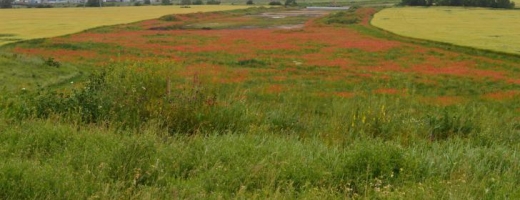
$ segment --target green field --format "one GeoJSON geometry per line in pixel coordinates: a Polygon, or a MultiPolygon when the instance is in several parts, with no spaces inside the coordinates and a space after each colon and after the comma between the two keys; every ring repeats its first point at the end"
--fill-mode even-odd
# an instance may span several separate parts
{"type": "Polygon", "coordinates": [[[74,34],[52,38],[32,40],[2,46],[0,58],[2,92],[0,96],[0,199],[520,199],[520,58],[511,55],[407,38],[388,33],[370,25],[370,18],[382,8],[364,7],[341,12],[319,13],[292,8],[258,8],[242,10],[174,15],[127,24],[100,27],[74,34]]]}
{"type": "Polygon", "coordinates": [[[503,52],[516,54],[520,54],[520,25],[517,23],[520,19],[520,12],[517,10],[498,10],[479,8],[465,8],[443,7],[420,8],[414,7],[400,7],[398,8],[389,8],[377,13],[372,21],[373,25],[389,31],[396,34],[408,37],[423,39],[442,42],[458,45],[503,52]]]}
{"type": "Polygon", "coordinates": [[[177,14],[237,9],[246,8],[246,6],[194,6],[190,8],[181,8],[178,6],[138,6],[91,8],[62,8],[40,9],[5,9],[0,12],[0,27],[3,27],[0,31],[0,45],[21,40],[52,37],[79,32],[88,29],[100,26],[120,24],[155,18],[168,14],[177,14]]]}

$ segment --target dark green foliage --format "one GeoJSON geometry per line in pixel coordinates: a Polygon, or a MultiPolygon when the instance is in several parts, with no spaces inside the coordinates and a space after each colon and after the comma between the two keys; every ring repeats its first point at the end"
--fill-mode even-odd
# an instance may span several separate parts
{"type": "Polygon", "coordinates": [[[192,5],[203,5],[203,1],[201,0],[194,0],[193,2],[192,0],[192,5]]]}
{"type": "Polygon", "coordinates": [[[87,0],[86,4],[85,5],[85,6],[90,7],[98,7],[102,6],[102,4],[101,0],[87,0]]]}
{"type": "Polygon", "coordinates": [[[61,65],[62,64],[54,59],[55,58],[50,57],[46,60],[45,60],[44,64],[47,66],[59,68],[61,65]]]}
{"type": "Polygon", "coordinates": [[[254,4],[253,0],[248,0],[246,3],[246,5],[254,5],[254,4]]]}
{"type": "Polygon", "coordinates": [[[190,0],[181,0],[180,3],[182,5],[191,5],[192,3],[192,1],[190,0]]]}
{"type": "Polygon", "coordinates": [[[0,8],[12,8],[12,2],[15,0],[0,0],[0,8]]]}
{"type": "Polygon", "coordinates": [[[219,5],[222,3],[220,1],[216,0],[209,0],[205,3],[208,5],[219,5]]]}
{"type": "Polygon", "coordinates": [[[360,21],[359,17],[355,14],[353,10],[348,10],[350,11],[343,11],[332,13],[321,19],[321,22],[327,24],[344,24],[342,25],[354,24],[360,21]]]}
{"type": "Polygon", "coordinates": [[[267,64],[263,61],[255,59],[246,59],[242,60],[239,60],[236,64],[243,67],[256,68],[265,67],[266,65],[267,64]]]}
{"type": "MultiPolygon", "coordinates": [[[[211,111],[215,105],[215,96],[208,92],[206,88],[197,83],[181,90],[174,90],[168,91],[168,82],[165,78],[151,77],[152,72],[142,73],[135,72],[130,69],[106,70],[92,75],[85,87],[75,90],[70,94],[58,93],[54,91],[41,91],[37,93],[28,93],[25,102],[21,102],[17,105],[11,105],[11,115],[16,118],[23,118],[27,116],[34,116],[40,118],[46,118],[56,115],[61,115],[73,121],[81,123],[108,123],[123,129],[129,128],[133,129],[138,128],[152,120],[159,123],[173,133],[193,133],[207,125],[211,126],[220,122],[215,121],[214,123],[206,120],[218,120],[211,117],[211,111]]],[[[225,130],[225,126],[219,126],[225,130]]]]}
{"type": "Polygon", "coordinates": [[[465,119],[458,115],[453,115],[449,113],[450,112],[445,110],[442,116],[428,116],[428,124],[430,128],[430,140],[443,140],[452,137],[465,137],[473,131],[478,130],[478,126],[469,119],[465,119]]]}
{"type": "Polygon", "coordinates": [[[54,6],[50,4],[30,4],[26,7],[31,8],[53,8],[54,6]]]}
{"type": "Polygon", "coordinates": [[[286,0],[284,4],[286,6],[297,6],[296,0],[286,0]]]}
{"type": "Polygon", "coordinates": [[[283,4],[279,1],[270,1],[268,5],[281,5],[283,4]]]}
{"type": "Polygon", "coordinates": [[[431,2],[430,2],[426,0],[402,0],[402,3],[400,3],[404,5],[415,6],[427,6],[431,5],[431,2]]]}
{"type": "Polygon", "coordinates": [[[144,5],[150,5],[151,3],[151,1],[149,0],[144,0],[144,5]]]}
{"type": "Polygon", "coordinates": [[[459,6],[480,7],[503,8],[514,8],[516,4],[512,1],[508,0],[402,0],[401,4],[403,5],[416,6],[430,6],[434,5],[439,6],[459,6]]]}
{"type": "Polygon", "coordinates": [[[172,5],[172,4],[171,0],[161,0],[161,4],[164,5],[172,5]]]}
{"type": "Polygon", "coordinates": [[[159,18],[159,20],[166,21],[179,21],[179,19],[174,15],[165,15],[167,16],[163,16],[159,18]]]}

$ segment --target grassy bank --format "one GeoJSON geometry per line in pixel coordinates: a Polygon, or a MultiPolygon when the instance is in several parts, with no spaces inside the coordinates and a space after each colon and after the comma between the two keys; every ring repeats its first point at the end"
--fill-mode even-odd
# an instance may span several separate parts
{"type": "Polygon", "coordinates": [[[0,98],[0,199],[46,199],[99,198],[176,199],[180,198],[323,199],[365,198],[400,199],[442,199],[519,198],[520,98],[517,57],[502,54],[500,61],[490,52],[451,51],[440,44],[427,45],[410,42],[369,26],[368,22],[375,9],[363,8],[314,18],[295,15],[291,10],[257,8],[249,10],[169,16],[137,23],[96,29],[69,36],[14,44],[4,49],[16,55],[39,56],[35,63],[51,58],[62,65],[73,64],[94,70],[81,82],[53,87],[7,90],[0,98]],[[276,12],[275,18],[263,15],[268,12],[276,12]],[[117,39],[112,35],[126,35],[117,39]]]}
{"type": "Polygon", "coordinates": [[[169,199],[184,198],[252,198],[256,199],[273,198],[277,199],[354,198],[417,198],[424,199],[461,198],[467,199],[480,198],[518,198],[519,163],[517,155],[518,143],[496,142],[487,145],[475,144],[473,138],[457,139],[432,143],[421,139],[405,146],[393,141],[384,141],[380,139],[362,139],[339,145],[327,145],[317,138],[301,139],[292,135],[282,135],[275,133],[242,133],[183,136],[162,136],[163,131],[150,128],[138,134],[94,127],[78,127],[71,125],[39,120],[27,120],[22,124],[6,127],[2,126],[1,154],[3,162],[0,166],[0,194],[3,199],[37,198],[42,199],[99,198],[103,199],[112,198],[169,199]]]}

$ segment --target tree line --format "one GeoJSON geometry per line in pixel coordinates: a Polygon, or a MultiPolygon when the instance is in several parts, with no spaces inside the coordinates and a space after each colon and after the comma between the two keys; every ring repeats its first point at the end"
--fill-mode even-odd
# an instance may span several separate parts
{"type": "Polygon", "coordinates": [[[403,5],[414,6],[434,6],[432,5],[441,6],[459,6],[476,7],[480,7],[503,8],[513,8],[515,7],[515,3],[509,0],[402,0],[401,4],[403,5]]]}

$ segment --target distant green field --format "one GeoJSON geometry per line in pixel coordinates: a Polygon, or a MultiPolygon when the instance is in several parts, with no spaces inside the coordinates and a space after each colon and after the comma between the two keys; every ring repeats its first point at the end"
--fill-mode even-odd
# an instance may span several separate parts
{"type": "Polygon", "coordinates": [[[509,53],[520,54],[520,13],[518,10],[498,10],[478,8],[431,7],[430,8],[418,7],[400,7],[385,9],[376,14],[372,21],[373,25],[397,34],[409,37],[444,42],[453,44],[509,53]]]}
{"type": "Polygon", "coordinates": [[[247,6],[235,6],[227,5],[225,6],[193,6],[190,8],[181,8],[178,6],[138,6],[91,8],[62,8],[40,9],[3,9],[0,13],[0,45],[21,40],[52,37],[79,32],[83,30],[100,26],[128,23],[148,19],[157,18],[164,15],[215,11],[247,8],[247,6]]]}

